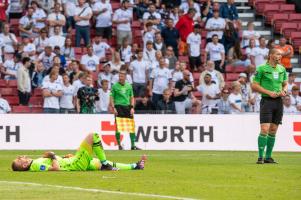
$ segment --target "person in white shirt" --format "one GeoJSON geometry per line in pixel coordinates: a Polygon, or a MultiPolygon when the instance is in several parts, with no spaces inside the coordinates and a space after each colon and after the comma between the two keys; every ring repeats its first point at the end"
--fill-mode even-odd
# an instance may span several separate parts
{"type": "Polygon", "coordinates": [[[74,21],[75,19],[76,41],[76,47],[80,47],[80,43],[82,38],[83,38],[84,42],[85,47],[86,46],[90,44],[90,20],[93,14],[92,10],[89,5],[90,4],[85,4],[86,2],[86,0],[78,0],[78,5],[75,10],[74,21]]]}
{"type": "Polygon", "coordinates": [[[230,94],[229,90],[227,89],[223,89],[221,92],[221,98],[218,102],[217,104],[218,108],[218,114],[231,114],[231,108],[230,103],[228,98],[230,94]]]}
{"type": "Polygon", "coordinates": [[[294,73],[289,73],[288,78],[288,94],[291,94],[292,92],[292,88],[297,85],[295,84],[296,74],[294,73]]]}
{"type": "Polygon", "coordinates": [[[242,104],[242,110],[245,112],[251,112],[251,106],[252,92],[251,88],[250,83],[247,82],[248,78],[246,73],[240,73],[239,76],[238,82],[239,82],[241,86],[242,104]]]}
{"type": "Polygon", "coordinates": [[[72,85],[74,86],[75,90],[75,94],[77,94],[78,90],[86,85],[84,83],[85,76],[84,78],[85,74],[86,73],[80,72],[78,76],[78,79],[74,81],[72,85]]]}
{"type": "Polygon", "coordinates": [[[49,14],[47,19],[49,27],[49,35],[50,37],[54,35],[54,29],[56,26],[60,27],[60,30],[59,35],[62,35],[63,33],[63,27],[64,27],[66,23],[66,19],[64,15],[61,12],[61,4],[59,3],[55,3],[54,8],[54,12],[53,12],[49,14]]]}
{"type": "Polygon", "coordinates": [[[10,25],[5,23],[3,26],[3,31],[0,35],[0,37],[3,41],[4,49],[4,53],[14,53],[15,51],[15,47],[16,47],[18,42],[16,37],[14,33],[10,33],[10,25]]]}
{"type": "Polygon", "coordinates": [[[39,54],[43,52],[45,48],[45,47],[50,45],[49,42],[49,38],[47,36],[47,30],[44,28],[40,30],[40,36],[36,38],[35,39],[33,43],[35,45],[37,53],[39,53],[39,54]]]}
{"type": "Polygon", "coordinates": [[[109,85],[109,81],[104,79],[104,80],[101,81],[101,88],[98,89],[99,100],[95,102],[95,105],[96,113],[104,114],[108,114],[109,112],[108,107],[109,109],[110,97],[110,91],[108,85],[109,85]]]}
{"type": "Polygon", "coordinates": [[[291,97],[288,95],[286,95],[283,99],[283,113],[286,114],[294,114],[298,113],[298,111],[296,107],[297,106],[292,105],[291,101],[291,97]]]}
{"type": "Polygon", "coordinates": [[[143,34],[143,48],[146,48],[146,43],[149,41],[154,42],[155,35],[156,31],[157,30],[153,29],[153,24],[151,22],[147,22],[145,26],[146,26],[146,30],[143,34]]]}
{"type": "Polygon", "coordinates": [[[194,31],[188,35],[187,40],[188,49],[189,61],[190,68],[194,71],[197,71],[201,64],[201,41],[200,28],[201,28],[199,24],[195,24],[197,25],[194,25],[194,31]]]}
{"type": "Polygon", "coordinates": [[[101,72],[98,74],[98,78],[97,83],[98,81],[98,85],[100,88],[102,84],[100,83],[104,80],[107,80],[108,82],[108,87],[110,90],[112,83],[111,85],[112,76],[113,76],[111,72],[111,68],[109,63],[106,63],[103,67],[103,72],[101,72]]]}
{"type": "Polygon", "coordinates": [[[202,112],[203,114],[207,114],[214,113],[214,109],[216,112],[217,108],[218,99],[220,99],[220,90],[218,85],[212,82],[212,78],[210,74],[209,73],[205,75],[204,80],[204,84],[200,84],[197,88],[197,89],[202,95],[202,112]]]}
{"type": "Polygon", "coordinates": [[[170,70],[167,67],[167,65],[163,56],[159,61],[159,67],[156,68],[151,72],[149,84],[149,90],[150,94],[148,95],[152,96],[152,101],[154,105],[156,105],[158,101],[163,99],[163,91],[168,88],[171,87],[171,80],[172,78],[170,70]]]}
{"type": "Polygon", "coordinates": [[[28,37],[32,38],[37,36],[38,34],[37,35],[35,27],[36,23],[34,19],[33,20],[33,15],[34,9],[31,7],[30,6],[27,10],[27,14],[22,17],[19,22],[19,29],[21,38],[28,37]]]}
{"type": "Polygon", "coordinates": [[[93,51],[93,47],[90,45],[88,45],[87,48],[87,54],[83,55],[80,62],[82,66],[86,69],[90,71],[96,71],[97,67],[98,69],[99,63],[99,57],[95,55],[93,51]]]}
{"type": "Polygon", "coordinates": [[[62,85],[55,82],[58,76],[58,73],[52,72],[54,73],[50,73],[50,81],[46,82],[43,83],[42,87],[43,91],[42,92],[44,99],[43,110],[44,108],[44,113],[59,113],[60,111],[59,99],[63,94],[62,89],[62,85]]]}
{"type": "Polygon", "coordinates": [[[153,47],[155,50],[159,50],[163,52],[167,51],[166,50],[166,45],[164,43],[162,36],[160,32],[157,32],[155,35],[154,44],[153,42],[153,47]]]}
{"type": "Polygon", "coordinates": [[[143,60],[147,62],[150,67],[156,60],[155,53],[156,55],[156,50],[154,50],[153,45],[154,44],[150,41],[149,40],[146,44],[146,48],[144,49],[143,56],[143,60]]]}
{"type": "Polygon", "coordinates": [[[6,100],[1,97],[1,92],[0,95],[0,114],[6,114],[11,112],[11,108],[8,102],[6,101],[8,100],[6,100]]]}
{"type": "Polygon", "coordinates": [[[59,46],[61,50],[64,47],[65,41],[66,38],[61,35],[60,36],[61,27],[59,26],[55,26],[54,29],[54,35],[51,36],[48,41],[50,46],[53,48],[56,46],[59,46]]]}
{"type": "Polygon", "coordinates": [[[49,74],[44,77],[43,80],[42,85],[46,83],[46,82],[50,82],[50,73],[54,73],[58,74],[57,78],[53,81],[58,84],[63,85],[63,79],[61,75],[59,75],[60,67],[60,65],[56,64],[54,64],[53,67],[48,70],[49,72],[49,74]]]}
{"type": "Polygon", "coordinates": [[[200,8],[200,6],[196,3],[193,1],[195,0],[189,0],[185,1],[182,1],[181,6],[180,4],[180,9],[184,11],[184,14],[187,14],[189,9],[192,8],[194,8],[196,12],[196,13],[193,19],[194,19],[195,22],[201,15],[200,8]]]}
{"type": "Polygon", "coordinates": [[[224,30],[226,25],[226,21],[225,19],[220,17],[219,15],[219,11],[217,10],[216,9],[213,13],[213,17],[208,20],[206,24],[205,28],[208,32],[207,33],[207,42],[211,42],[212,40],[212,36],[216,34],[217,36],[218,34],[218,39],[220,40],[222,39],[224,30]]]}
{"type": "Polygon", "coordinates": [[[50,69],[53,65],[53,59],[56,55],[57,54],[53,53],[52,48],[51,46],[46,46],[44,51],[38,56],[38,60],[42,62],[46,70],[46,71],[50,69]]]}
{"type": "Polygon", "coordinates": [[[112,8],[110,3],[105,0],[100,0],[95,3],[92,8],[93,12],[93,14],[96,18],[96,35],[98,35],[109,40],[111,39],[112,35],[112,15],[113,13],[112,8]]]}
{"type": "Polygon", "coordinates": [[[260,34],[258,32],[254,30],[254,25],[252,21],[249,21],[247,25],[247,30],[243,30],[242,37],[243,38],[242,43],[242,47],[244,48],[248,46],[249,45],[249,41],[250,39],[254,39],[255,41],[256,46],[260,45],[258,40],[260,36],[260,34]]]}
{"type": "Polygon", "coordinates": [[[240,92],[241,92],[241,87],[240,83],[235,81],[232,86],[232,92],[229,96],[229,100],[231,107],[231,113],[233,113],[238,114],[243,112],[242,105],[242,96],[240,92]]]}
{"type": "Polygon", "coordinates": [[[75,24],[74,17],[76,8],[77,0],[63,0],[64,14],[64,15],[66,18],[66,29],[67,33],[71,33],[73,27],[74,28],[75,28],[75,24]]]}
{"type": "Polygon", "coordinates": [[[34,10],[32,18],[33,16],[33,18],[36,22],[35,29],[36,27],[37,31],[39,31],[46,26],[45,23],[47,16],[45,12],[36,1],[32,1],[31,4],[34,10]]]}
{"type": "Polygon", "coordinates": [[[131,71],[131,72],[133,79],[133,88],[134,96],[137,97],[141,97],[145,95],[147,83],[148,81],[148,64],[143,59],[143,50],[141,49],[139,49],[137,53],[137,60],[132,61],[130,64],[129,68],[131,71]]]}
{"type": "Polygon", "coordinates": [[[111,84],[113,85],[118,82],[119,82],[119,79],[120,73],[118,72],[122,71],[126,72],[126,82],[132,85],[133,83],[132,77],[128,70],[126,65],[122,65],[120,69],[121,70],[117,72],[119,73],[115,73],[112,75],[111,84]]]}
{"type": "Polygon", "coordinates": [[[212,42],[211,42],[206,45],[205,51],[204,60],[207,60],[208,52],[209,54],[209,60],[213,61],[215,64],[215,69],[221,72],[222,74],[224,71],[225,53],[225,49],[223,45],[222,44],[218,42],[218,37],[215,33],[212,37],[212,42]]]}
{"type": "Polygon", "coordinates": [[[16,80],[17,76],[17,72],[19,68],[21,66],[20,62],[19,64],[20,58],[15,55],[14,58],[5,58],[5,63],[4,61],[3,66],[4,70],[0,72],[5,75],[4,79],[7,80],[16,80]]]}
{"type": "MultiPolygon", "coordinates": [[[[187,71],[187,66],[185,62],[179,62],[177,61],[175,65],[175,69],[170,73],[172,73],[172,77],[173,87],[174,87],[176,82],[183,79],[183,73],[186,69],[187,71]]],[[[190,72],[189,80],[192,84],[193,88],[194,81],[193,74],[190,72]]]]}
{"type": "Polygon", "coordinates": [[[291,100],[291,104],[297,108],[297,110],[301,112],[301,96],[299,94],[300,88],[297,86],[293,86],[292,90],[292,94],[290,96],[291,100]]]}
{"type": "Polygon", "coordinates": [[[217,85],[218,85],[220,90],[222,90],[223,87],[224,89],[225,83],[224,78],[222,73],[216,70],[215,71],[215,66],[213,61],[208,60],[205,66],[205,70],[200,74],[199,83],[200,84],[204,84],[204,78],[206,74],[210,74],[211,76],[212,82],[213,82],[217,85]]]}
{"type": "Polygon", "coordinates": [[[36,56],[36,48],[34,44],[32,43],[31,42],[29,38],[25,37],[24,39],[23,37],[23,43],[24,47],[23,48],[23,52],[27,54],[31,59],[31,60],[35,60],[36,56]]]}
{"type": "Polygon", "coordinates": [[[31,62],[29,57],[24,57],[22,60],[22,65],[18,68],[17,75],[17,84],[19,100],[19,104],[27,106],[29,102],[31,94],[31,88],[32,88],[30,75],[29,74],[29,67],[31,66],[31,62]]]}
{"type": "Polygon", "coordinates": [[[129,1],[127,0],[123,0],[121,4],[121,8],[116,10],[113,16],[113,23],[117,25],[117,44],[120,46],[122,44],[123,38],[127,38],[129,39],[129,43],[132,43],[132,34],[131,25],[132,17],[132,13],[129,8],[129,1]]]}
{"type": "Polygon", "coordinates": [[[156,11],[156,6],[154,4],[150,4],[148,8],[148,12],[145,12],[143,15],[143,21],[145,26],[147,23],[151,23],[152,24],[154,29],[159,30],[158,24],[159,25],[161,21],[161,15],[157,12],[156,11]]]}
{"type": "Polygon", "coordinates": [[[95,36],[93,44],[92,43],[94,53],[98,58],[99,56],[99,60],[101,61],[105,61],[106,59],[106,51],[109,50],[110,50],[112,54],[113,52],[113,51],[111,47],[104,41],[103,42],[102,36],[95,36]]]}
{"type": "Polygon", "coordinates": [[[173,21],[174,25],[175,26],[179,20],[180,17],[179,12],[179,7],[175,6],[177,7],[173,7],[169,15],[169,19],[170,17],[173,21]]]}
{"type": "Polygon", "coordinates": [[[250,56],[251,64],[252,64],[257,67],[260,65],[265,63],[267,59],[269,50],[270,49],[266,48],[266,42],[265,38],[261,36],[259,39],[259,47],[256,47],[252,49],[250,56]]]}
{"type": "Polygon", "coordinates": [[[112,56],[112,60],[107,63],[109,63],[111,67],[111,71],[112,73],[117,72],[119,72],[121,67],[125,64],[122,60],[121,62],[120,53],[118,51],[114,51],[112,56]]]}
{"type": "Polygon", "coordinates": [[[68,75],[67,74],[63,74],[63,80],[62,91],[62,95],[60,98],[60,113],[75,113],[75,103],[76,97],[75,88],[74,86],[70,84],[70,80],[68,75]]]}
{"type": "Polygon", "coordinates": [[[132,56],[132,48],[128,41],[128,38],[124,38],[122,42],[122,44],[119,50],[119,51],[121,58],[122,61],[127,64],[130,63],[132,56]]]}

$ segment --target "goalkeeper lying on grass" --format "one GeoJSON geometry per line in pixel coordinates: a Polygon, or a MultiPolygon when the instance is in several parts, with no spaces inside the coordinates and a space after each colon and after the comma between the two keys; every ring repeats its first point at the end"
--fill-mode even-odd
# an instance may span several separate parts
{"type": "Polygon", "coordinates": [[[96,133],[91,133],[84,139],[79,148],[74,156],[70,154],[63,157],[56,156],[53,152],[45,152],[42,158],[34,159],[24,156],[19,156],[13,161],[12,166],[13,171],[76,171],[99,170],[110,170],[114,171],[119,170],[140,170],[144,169],[146,158],[145,154],[141,158],[141,160],[136,163],[129,164],[125,164],[112,162],[107,160],[99,135],[96,133]],[[93,152],[96,154],[97,158],[92,158],[93,152]]]}

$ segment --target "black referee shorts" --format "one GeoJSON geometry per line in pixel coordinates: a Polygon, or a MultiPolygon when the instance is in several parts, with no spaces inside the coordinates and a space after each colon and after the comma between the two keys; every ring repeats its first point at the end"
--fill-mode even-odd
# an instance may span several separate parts
{"type": "Polygon", "coordinates": [[[278,125],[282,123],[283,111],[283,104],[282,99],[281,97],[277,98],[266,97],[262,97],[261,101],[260,102],[260,123],[273,123],[278,125]]]}
{"type": "Polygon", "coordinates": [[[133,117],[130,112],[131,111],[131,107],[130,105],[128,106],[119,105],[115,105],[115,109],[116,109],[118,114],[117,115],[116,117],[127,118],[133,118],[133,117]]]}

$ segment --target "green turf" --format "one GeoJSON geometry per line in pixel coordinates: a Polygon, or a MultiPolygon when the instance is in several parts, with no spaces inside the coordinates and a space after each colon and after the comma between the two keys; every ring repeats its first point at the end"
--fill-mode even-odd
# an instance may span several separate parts
{"type": "MultiPolygon", "coordinates": [[[[98,199],[159,199],[153,197],[151,198],[128,195],[88,192],[90,191],[82,191],[44,186],[23,185],[12,183],[6,183],[1,181],[10,181],[27,182],[76,187],[100,189],[114,191],[154,194],[201,199],[286,199],[300,199],[301,193],[301,157],[300,153],[276,153],[272,156],[281,164],[275,165],[258,165],[254,164],[257,156],[256,152],[231,152],[209,151],[107,151],[107,156],[110,160],[122,162],[129,162],[136,161],[142,153],[146,153],[149,158],[145,171],[91,172],[12,172],[10,168],[11,160],[17,155],[24,154],[31,155],[35,158],[42,154],[42,151],[0,151],[0,195],[0,199],[55,199],[59,200],[66,199],[87,199],[91,198],[98,199]]],[[[68,153],[65,151],[56,151],[58,155],[68,153]]]]}

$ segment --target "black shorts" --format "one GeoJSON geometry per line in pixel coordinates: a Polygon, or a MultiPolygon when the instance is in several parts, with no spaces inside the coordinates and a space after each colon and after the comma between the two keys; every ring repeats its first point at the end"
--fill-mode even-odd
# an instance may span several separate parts
{"type": "Polygon", "coordinates": [[[116,109],[118,114],[117,115],[116,117],[127,118],[133,118],[133,115],[132,117],[130,110],[131,112],[131,106],[125,106],[119,105],[115,105],[115,109],[116,109]]]}
{"type": "Polygon", "coordinates": [[[200,56],[196,57],[189,57],[189,64],[191,69],[193,70],[194,69],[198,69],[198,66],[199,68],[201,64],[201,60],[200,56]]]}
{"type": "Polygon", "coordinates": [[[262,97],[261,101],[260,102],[260,123],[273,123],[278,125],[282,123],[283,111],[283,105],[282,98],[278,98],[262,97]]]}
{"type": "Polygon", "coordinates": [[[109,40],[110,39],[112,38],[112,26],[108,26],[110,27],[96,27],[96,35],[99,36],[100,36],[109,40]]]}

